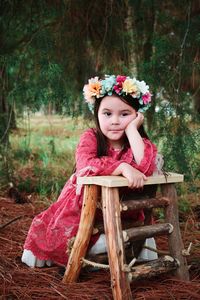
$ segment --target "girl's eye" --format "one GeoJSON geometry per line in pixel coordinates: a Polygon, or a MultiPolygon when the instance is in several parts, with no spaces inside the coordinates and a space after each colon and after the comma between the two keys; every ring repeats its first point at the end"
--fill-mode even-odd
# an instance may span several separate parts
{"type": "Polygon", "coordinates": [[[122,115],[123,117],[128,115],[128,113],[122,113],[122,115]]]}
{"type": "Polygon", "coordinates": [[[111,113],[109,112],[104,112],[104,115],[107,116],[111,116],[111,113]]]}

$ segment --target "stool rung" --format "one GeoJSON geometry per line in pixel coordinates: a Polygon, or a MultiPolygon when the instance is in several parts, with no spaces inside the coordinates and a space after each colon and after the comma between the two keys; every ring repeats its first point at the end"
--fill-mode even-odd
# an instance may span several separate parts
{"type": "Polygon", "coordinates": [[[130,210],[145,209],[143,208],[151,209],[157,207],[164,207],[169,205],[169,199],[165,197],[160,197],[162,198],[153,198],[137,200],[128,200],[120,202],[122,210],[125,211],[130,210]]]}
{"type": "Polygon", "coordinates": [[[130,240],[133,241],[141,240],[143,239],[161,235],[169,235],[173,230],[173,226],[169,223],[164,223],[162,224],[149,225],[135,228],[132,228],[124,230],[123,229],[123,234],[124,242],[126,242],[130,240]]]}
{"type": "Polygon", "coordinates": [[[176,270],[179,266],[179,261],[170,256],[164,256],[155,260],[147,262],[144,264],[132,267],[130,272],[129,273],[128,277],[130,281],[138,279],[147,279],[152,277],[158,275],[169,272],[173,270],[176,270]]]}
{"type": "MultiPolygon", "coordinates": [[[[123,220],[122,228],[125,230],[126,229],[134,227],[144,226],[143,221],[135,221],[128,219],[124,219],[126,220],[123,220]]],[[[95,223],[94,227],[93,234],[100,233],[104,233],[104,225],[103,223],[99,221],[100,222],[95,223]]]]}

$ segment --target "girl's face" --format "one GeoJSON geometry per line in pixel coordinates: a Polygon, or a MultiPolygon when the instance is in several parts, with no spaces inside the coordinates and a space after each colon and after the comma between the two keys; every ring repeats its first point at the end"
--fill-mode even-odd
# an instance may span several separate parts
{"type": "Polygon", "coordinates": [[[130,106],[124,102],[118,97],[114,95],[110,96],[108,96],[104,97],[100,104],[98,112],[98,117],[100,128],[102,132],[107,138],[111,145],[115,148],[121,147],[123,144],[123,142],[125,134],[125,130],[128,124],[134,119],[135,119],[137,114],[135,109],[130,106]]]}

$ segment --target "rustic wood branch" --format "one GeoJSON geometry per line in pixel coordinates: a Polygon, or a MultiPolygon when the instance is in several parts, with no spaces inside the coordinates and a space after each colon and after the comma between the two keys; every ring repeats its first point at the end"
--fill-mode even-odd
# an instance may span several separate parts
{"type": "Polygon", "coordinates": [[[186,258],[182,255],[182,251],[184,250],[184,246],[182,240],[179,224],[178,208],[177,197],[176,189],[174,184],[164,184],[166,185],[161,185],[161,187],[162,195],[170,199],[170,204],[166,207],[165,214],[165,218],[166,222],[168,222],[173,225],[174,229],[172,233],[170,234],[168,239],[170,255],[174,257],[175,258],[177,258],[180,263],[180,267],[177,269],[176,274],[177,277],[183,280],[189,280],[189,275],[186,258]]]}
{"type": "Polygon", "coordinates": [[[129,274],[129,279],[130,281],[138,279],[147,279],[160,274],[169,272],[177,269],[179,265],[179,262],[175,259],[169,256],[165,256],[155,260],[136,266],[132,267],[131,271],[129,274]]]}
{"type": "Polygon", "coordinates": [[[156,249],[153,248],[148,246],[143,246],[144,249],[147,249],[151,251],[155,252],[160,255],[170,255],[169,251],[156,249]]]}
{"type": "Polygon", "coordinates": [[[173,231],[173,227],[172,225],[168,223],[163,223],[165,224],[157,224],[144,226],[136,228],[131,228],[123,231],[123,233],[124,241],[126,242],[129,240],[133,241],[140,240],[147,238],[153,237],[161,235],[168,235],[173,231]]]}
{"type": "Polygon", "coordinates": [[[114,188],[102,187],[102,198],[104,222],[107,244],[109,262],[111,277],[111,284],[113,295],[114,300],[132,300],[132,295],[128,278],[128,274],[123,271],[123,267],[126,263],[125,251],[124,247],[121,222],[120,210],[119,195],[118,188],[114,188]]]}
{"type": "Polygon", "coordinates": [[[65,273],[63,279],[63,283],[69,283],[74,282],[78,279],[82,264],[82,258],[85,256],[88,246],[92,232],[97,202],[98,192],[98,187],[94,185],[86,185],[84,191],[84,197],[81,216],[79,229],[69,257],[69,259],[65,273]]]}
{"type": "Polygon", "coordinates": [[[169,204],[169,200],[167,198],[163,197],[161,198],[153,198],[142,200],[133,200],[123,201],[121,202],[121,206],[123,211],[131,210],[142,209],[146,208],[147,209],[151,209],[157,207],[164,207],[168,205],[169,204]]]}

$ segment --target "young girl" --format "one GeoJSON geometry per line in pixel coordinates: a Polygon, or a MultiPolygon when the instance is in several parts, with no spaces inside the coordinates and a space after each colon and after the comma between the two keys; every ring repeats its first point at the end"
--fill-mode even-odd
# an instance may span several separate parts
{"type": "MultiPolygon", "coordinates": [[[[125,190],[126,194],[142,188],[147,177],[153,174],[155,167],[155,159],[157,152],[156,146],[149,140],[143,128],[143,114],[139,111],[148,109],[151,99],[151,95],[148,87],[144,81],[139,81],[134,78],[123,76],[106,75],[103,81],[97,77],[90,79],[88,84],[84,86],[84,96],[86,101],[93,110],[96,124],[96,129],[88,129],[81,137],[76,150],[76,170],[64,187],[57,201],[46,210],[35,217],[29,230],[25,243],[22,257],[22,261],[31,267],[48,265],[52,262],[66,266],[68,259],[67,250],[69,241],[76,235],[79,225],[83,196],[83,187],[76,185],[77,177],[82,176],[111,175],[122,175],[128,179],[129,187],[125,190]]],[[[95,253],[104,252],[106,248],[104,235],[97,235],[91,239],[91,246],[90,253],[95,253]]],[[[134,221],[144,220],[144,216],[142,211],[138,211],[124,216],[134,221]]]]}

